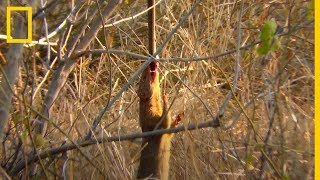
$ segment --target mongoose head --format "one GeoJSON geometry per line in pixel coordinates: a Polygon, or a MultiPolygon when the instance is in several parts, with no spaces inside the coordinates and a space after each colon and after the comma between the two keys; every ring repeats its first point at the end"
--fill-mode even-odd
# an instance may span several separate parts
{"type": "Polygon", "coordinates": [[[141,100],[147,100],[151,98],[153,96],[157,96],[160,94],[159,77],[159,63],[158,61],[154,61],[150,63],[150,64],[144,71],[141,76],[140,81],[138,92],[138,95],[141,100]]]}

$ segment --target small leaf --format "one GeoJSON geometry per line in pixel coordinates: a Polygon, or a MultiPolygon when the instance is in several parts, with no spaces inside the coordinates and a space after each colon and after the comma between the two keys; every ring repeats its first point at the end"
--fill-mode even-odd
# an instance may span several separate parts
{"type": "Polygon", "coordinates": [[[282,177],[282,179],[287,180],[289,180],[290,179],[288,175],[287,174],[283,174],[282,177]]]}
{"type": "Polygon", "coordinates": [[[310,20],[314,18],[314,9],[315,5],[314,0],[313,0],[309,3],[307,13],[307,18],[310,20]]]}
{"type": "Polygon", "coordinates": [[[254,170],[254,166],[251,164],[246,164],[247,169],[250,171],[254,170]]]}
{"type": "Polygon", "coordinates": [[[13,121],[16,123],[21,122],[25,119],[24,118],[21,114],[16,114],[18,115],[13,116],[13,121]]]}
{"type": "Polygon", "coordinates": [[[260,56],[262,55],[266,55],[267,54],[269,50],[270,44],[269,42],[262,42],[260,46],[261,47],[258,47],[257,51],[260,56]]]}
{"type": "Polygon", "coordinates": [[[34,139],[36,147],[38,147],[38,148],[43,146],[44,144],[44,139],[42,135],[41,134],[37,134],[34,139]]]}
{"type": "Polygon", "coordinates": [[[21,140],[23,144],[25,143],[28,135],[28,132],[26,128],[22,133],[21,136],[21,140]]]}
{"type": "Polygon", "coordinates": [[[269,51],[274,51],[280,48],[280,42],[278,38],[275,34],[276,33],[277,25],[274,19],[272,19],[265,22],[261,29],[260,35],[261,43],[257,50],[257,52],[260,56],[267,55],[269,51]]]}
{"type": "Polygon", "coordinates": [[[254,166],[252,165],[253,163],[253,158],[250,154],[249,156],[246,156],[244,160],[245,163],[247,168],[249,171],[254,170],[254,166]]]}
{"type": "Polygon", "coordinates": [[[274,38],[274,39],[271,49],[271,51],[275,51],[279,49],[281,46],[281,44],[279,39],[276,35],[274,38]]]}
{"type": "Polygon", "coordinates": [[[271,40],[271,39],[274,35],[276,31],[277,25],[274,19],[273,19],[266,21],[261,29],[260,37],[261,41],[266,42],[271,40]]]}

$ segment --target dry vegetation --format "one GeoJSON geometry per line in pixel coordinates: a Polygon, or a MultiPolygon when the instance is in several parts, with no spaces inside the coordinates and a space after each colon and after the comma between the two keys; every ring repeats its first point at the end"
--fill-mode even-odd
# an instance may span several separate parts
{"type": "MultiPolygon", "coordinates": [[[[173,139],[172,148],[170,179],[302,179],[313,179],[314,167],[314,29],[309,0],[246,0],[242,1],[213,0],[203,0],[173,36],[160,53],[161,82],[163,91],[169,95],[173,115],[184,112],[183,125],[202,122],[214,119],[219,114],[223,114],[218,128],[211,127],[177,133],[173,139]],[[253,45],[241,50],[204,60],[192,61],[196,58],[212,56],[255,42],[259,42],[260,30],[264,23],[272,18],[276,20],[281,46],[278,50],[269,52],[266,56],[260,56],[257,52],[258,45],[253,45]],[[242,14],[239,31],[239,13],[242,14]],[[236,69],[237,59],[240,66],[236,69]],[[227,105],[223,105],[227,98],[227,105]]],[[[13,178],[28,178],[31,166],[24,167],[19,173],[11,174],[22,159],[31,157],[33,146],[37,146],[37,151],[41,152],[67,144],[83,142],[94,120],[139,68],[143,59],[123,53],[130,52],[147,56],[147,18],[145,14],[101,30],[86,49],[102,49],[106,47],[124,52],[118,53],[87,53],[72,61],[77,61],[65,84],[54,102],[50,116],[51,121],[44,137],[34,135],[32,144],[33,128],[45,102],[44,98],[54,79],[48,65],[49,62],[52,71],[57,71],[68,51],[71,39],[80,32],[84,22],[89,21],[90,16],[97,7],[96,0],[86,0],[70,23],[49,41],[59,43],[51,46],[50,59],[48,59],[48,45],[38,45],[25,48],[18,76],[13,90],[15,95],[12,99],[9,120],[5,127],[5,134],[1,148],[1,167],[13,178]]],[[[63,166],[73,173],[75,179],[135,179],[139,158],[141,138],[133,140],[96,144],[62,153],[41,160],[34,177],[47,177],[60,179],[65,177],[63,166]]],[[[137,78],[132,84],[115,102],[102,118],[92,138],[123,135],[140,132],[138,117],[137,78]]],[[[157,6],[156,33],[158,47],[180,20],[190,9],[194,1],[188,0],[164,0],[157,6]]],[[[45,36],[45,16],[49,33],[59,26],[70,12],[73,5],[70,0],[43,0],[48,3],[55,1],[54,5],[48,8],[45,15],[34,19],[34,41],[45,36]]],[[[120,3],[105,23],[115,22],[134,15],[146,9],[146,0],[128,0],[120,3]]],[[[9,45],[0,39],[0,63],[3,70],[9,45]]],[[[0,23],[4,22],[3,12],[0,10],[0,23]]],[[[1,26],[0,34],[5,34],[5,27],[1,26]]],[[[109,1],[100,4],[102,10],[109,1]]],[[[74,0],[74,5],[78,4],[81,0],[74,0]]],[[[94,17],[100,17],[99,11],[94,17]]],[[[4,76],[1,70],[0,77],[4,76]]]]}

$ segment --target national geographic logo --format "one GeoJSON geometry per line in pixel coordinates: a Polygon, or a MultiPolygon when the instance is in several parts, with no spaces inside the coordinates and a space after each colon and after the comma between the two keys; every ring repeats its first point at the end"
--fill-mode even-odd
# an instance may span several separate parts
{"type": "Polygon", "coordinates": [[[31,43],[32,41],[32,7],[22,7],[9,6],[6,10],[6,21],[7,39],[7,43],[31,43]],[[27,38],[25,39],[14,39],[11,35],[11,13],[15,11],[26,11],[27,13],[27,22],[28,26],[27,30],[28,30],[27,34],[27,38]]]}

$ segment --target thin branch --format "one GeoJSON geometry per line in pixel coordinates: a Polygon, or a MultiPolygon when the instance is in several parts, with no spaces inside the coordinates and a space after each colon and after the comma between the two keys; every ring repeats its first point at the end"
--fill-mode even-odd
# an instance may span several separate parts
{"type": "MultiPolygon", "coordinates": [[[[113,91],[112,88],[112,73],[113,75],[112,66],[112,62],[111,58],[110,53],[107,53],[106,56],[107,59],[109,64],[109,91],[107,101],[109,103],[111,99],[112,91],[113,91]]],[[[105,23],[105,21],[104,21],[100,6],[98,2],[98,0],[96,0],[96,2],[99,12],[100,18],[101,16],[101,21],[104,35],[106,45],[104,46],[107,50],[109,49],[108,42],[107,38],[108,34],[106,30],[106,27],[103,26],[105,23]]]]}
{"type": "MultiPolygon", "coordinates": [[[[47,38],[49,39],[53,37],[59,33],[59,32],[63,30],[63,29],[67,24],[71,22],[75,15],[82,6],[84,2],[84,0],[83,0],[79,2],[71,11],[66,18],[62,21],[56,29],[50,33],[49,33],[47,37],[40,38],[38,41],[40,43],[44,42],[47,38]]],[[[33,43],[29,45],[31,46],[35,45],[33,44],[33,43]]]]}
{"type": "Polygon", "coordinates": [[[11,180],[11,178],[7,173],[1,166],[0,168],[0,177],[5,179],[6,180],[11,180]]]}
{"type": "Polygon", "coordinates": [[[161,4],[159,3],[163,0],[160,0],[152,6],[139,13],[136,14],[130,17],[122,19],[112,23],[106,25],[103,27],[111,27],[121,23],[124,22],[131,20],[133,20],[138,17],[142,15],[150,10],[159,4],[161,4]]]}
{"type": "MultiPolygon", "coordinates": [[[[46,62],[48,66],[50,62],[51,53],[50,42],[50,41],[48,37],[48,26],[46,17],[44,16],[43,20],[44,24],[45,36],[47,43],[48,41],[47,48],[47,58],[46,62]]],[[[41,8],[44,8],[44,5],[43,0],[40,0],[41,8]]],[[[45,12],[43,9],[42,13],[45,14],[45,12]]]]}
{"type": "MultiPolygon", "coordinates": [[[[137,59],[141,59],[148,60],[149,58],[150,57],[144,55],[138,54],[132,52],[114,49],[93,49],[91,50],[87,50],[75,52],[70,58],[71,59],[76,59],[82,56],[85,56],[90,54],[95,55],[97,55],[105,53],[124,55],[130,56],[137,59]]],[[[164,58],[158,58],[157,61],[168,62],[187,62],[196,61],[211,60],[226,56],[237,52],[237,48],[233,48],[222,53],[201,57],[181,58],[182,57],[164,58]]],[[[304,26],[298,26],[290,32],[285,32],[277,34],[277,36],[281,37],[282,36],[291,35],[292,33],[297,31],[301,29],[308,28],[304,26]]],[[[239,50],[245,50],[261,43],[261,39],[256,41],[252,42],[240,47],[239,50]]],[[[312,22],[307,23],[308,24],[312,22]]]]}
{"type": "Polygon", "coordinates": [[[235,74],[233,84],[233,91],[236,92],[237,90],[238,79],[239,79],[241,68],[240,64],[241,56],[240,48],[241,46],[242,33],[241,26],[241,22],[243,10],[244,0],[241,1],[241,2],[238,20],[237,35],[236,55],[235,70],[235,74]]]}
{"type": "MultiPolygon", "coordinates": [[[[42,41],[38,40],[40,41],[33,41],[29,44],[25,44],[22,46],[26,47],[30,47],[36,45],[42,45],[47,46],[49,44],[52,46],[57,46],[57,43],[55,42],[50,42],[50,43],[42,41]]],[[[7,39],[7,35],[0,34],[0,39],[4,39],[5,40],[7,39]]]]}
{"type": "Polygon", "coordinates": [[[42,0],[41,3],[41,7],[37,12],[33,14],[32,19],[35,20],[35,19],[44,15],[45,11],[55,6],[60,0],[57,0],[49,2],[46,6],[44,6],[42,0]]]}
{"type": "Polygon", "coordinates": [[[138,138],[142,138],[159,135],[170,133],[176,133],[180,132],[200,129],[212,127],[212,128],[216,128],[220,126],[218,118],[213,119],[215,120],[210,120],[200,123],[195,123],[185,126],[181,126],[173,128],[166,129],[162,129],[151,131],[140,133],[142,132],[125,135],[108,137],[92,139],[84,141],[78,144],[73,143],[71,144],[66,144],[59,147],[48,150],[43,152],[38,155],[34,155],[30,157],[29,158],[27,162],[23,161],[19,162],[15,167],[10,173],[11,175],[19,173],[24,168],[26,164],[29,164],[33,162],[37,162],[40,158],[42,159],[56,155],[70,150],[77,149],[80,147],[85,147],[101,143],[109,142],[113,142],[124,141],[133,140],[138,138]]]}
{"type": "MultiPolygon", "coordinates": [[[[82,28],[78,32],[73,35],[71,41],[70,39],[70,43],[67,45],[67,49],[68,51],[66,57],[67,57],[71,56],[73,52],[76,48],[77,45],[84,44],[82,45],[90,43],[91,41],[82,41],[83,38],[80,40],[81,37],[88,34],[89,33],[91,33],[97,29],[91,29],[87,32],[85,34],[85,31],[88,27],[94,20],[93,19],[95,18],[97,11],[98,13],[98,8],[95,8],[89,15],[85,21],[81,24],[82,28]]],[[[96,26],[93,28],[97,28],[97,25],[100,25],[100,17],[98,22],[98,20],[97,16],[95,20],[96,26]]],[[[102,0],[98,1],[101,2],[101,1],[102,0]]]]}

